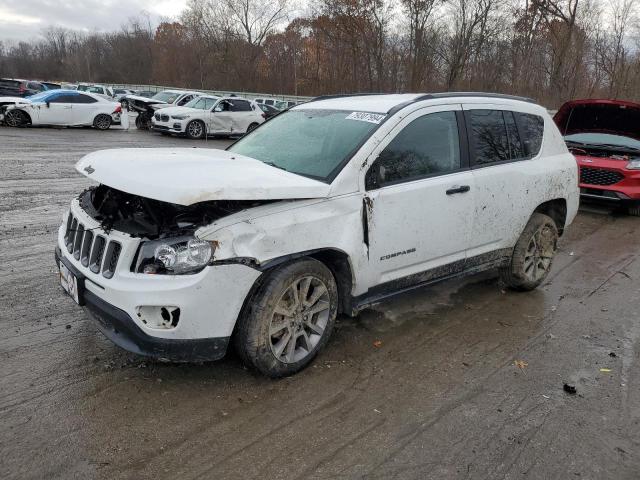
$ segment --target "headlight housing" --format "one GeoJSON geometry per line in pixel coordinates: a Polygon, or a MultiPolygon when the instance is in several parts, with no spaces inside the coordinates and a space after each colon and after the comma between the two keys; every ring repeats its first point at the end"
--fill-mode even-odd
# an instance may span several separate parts
{"type": "Polygon", "coordinates": [[[175,115],[171,116],[172,119],[177,120],[183,120],[189,118],[189,115],[185,114],[181,115],[175,115]]]}
{"type": "Polygon", "coordinates": [[[640,158],[636,158],[630,161],[629,161],[626,167],[628,169],[636,170],[640,170],[640,158]]]}
{"type": "Polygon", "coordinates": [[[138,253],[135,270],[138,273],[179,275],[183,274],[192,274],[200,271],[213,259],[214,249],[212,243],[189,236],[182,236],[144,242],[141,245],[138,253]]]}

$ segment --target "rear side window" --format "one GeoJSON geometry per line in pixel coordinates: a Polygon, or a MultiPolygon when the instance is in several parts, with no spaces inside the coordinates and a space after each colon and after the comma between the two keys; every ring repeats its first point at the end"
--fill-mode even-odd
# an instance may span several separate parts
{"type": "Polygon", "coordinates": [[[373,188],[441,173],[442,174],[457,170],[461,167],[460,158],[460,151],[457,120],[455,112],[449,111],[429,114],[418,118],[407,125],[387,146],[381,153],[367,173],[367,188],[373,188]]]}
{"type": "Polygon", "coordinates": [[[485,165],[510,160],[509,138],[502,110],[471,110],[465,113],[468,117],[470,121],[470,136],[473,147],[474,157],[474,163],[477,165],[485,165]]]}
{"type": "Polygon", "coordinates": [[[230,111],[236,112],[247,111],[251,111],[252,109],[250,103],[246,101],[242,100],[234,100],[229,102],[231,105],[230,111]]]}
{"type": "Polygon", "coordinates": [[[88,95],[81,94],[77,94],[74,98],[74,103],[79,103],[83,104],[96,103],[98,100],[88,95]]]}
{"type": "Polygon", "coordinates": [[[541,146],[543,137],[544,125],[544,119],[538,115],[523,113],[515,113],[517,119],[519,123],[523,138],[523,145],[527,158],[531,158],[535,156],[539,153],[541,146]]]}

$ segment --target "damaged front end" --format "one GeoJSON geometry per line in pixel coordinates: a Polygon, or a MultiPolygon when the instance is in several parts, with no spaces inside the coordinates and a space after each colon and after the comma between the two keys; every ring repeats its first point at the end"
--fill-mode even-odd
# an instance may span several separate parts
{"type": "Polygon", "coordinates": [[[247,209],[271,202],[273,200],[226,200],[206,201],[187,206],[155,200],[124,192],[105,185],[99,185],[83,192],[78,199],[81,208],[90,216],[100,224],[101,229],[108,233],[114,230],[142,240],[138,251],[131,268],[137,273],[176,275],[201,271],[212,261],[216,243],[195,238],[195,231],[199,228],[210,224],[219,219],[247,209]]]}

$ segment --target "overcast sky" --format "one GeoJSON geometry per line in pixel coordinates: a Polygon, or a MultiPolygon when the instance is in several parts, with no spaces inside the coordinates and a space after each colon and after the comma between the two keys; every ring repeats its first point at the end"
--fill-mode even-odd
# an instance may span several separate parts
{"type": "Polygon", "coordinates": [[[43,29],[52,26],[61,27],[88,32],[97,31],[111,31],[116,30],[130,18],[138,16],[143,12],[148,12],[154,25],[162,18],[176,18],[185,7],[187,0],[0,0],[0,40],[28,40],[39,37],[43,29]]]}

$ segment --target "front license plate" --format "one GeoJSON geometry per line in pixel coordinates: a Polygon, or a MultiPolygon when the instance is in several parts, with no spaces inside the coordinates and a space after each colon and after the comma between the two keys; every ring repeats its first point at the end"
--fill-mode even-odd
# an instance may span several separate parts
{"type": "Polygon", "coordinates": [[[62,287],[74,300],[77,304],[81,304],[80,303],[78,284],[78,280],[72,272],[65,266],[63,262],[60,262],[59,266],[60,268],[60,283],[62,287]]]}

